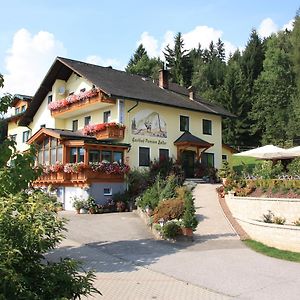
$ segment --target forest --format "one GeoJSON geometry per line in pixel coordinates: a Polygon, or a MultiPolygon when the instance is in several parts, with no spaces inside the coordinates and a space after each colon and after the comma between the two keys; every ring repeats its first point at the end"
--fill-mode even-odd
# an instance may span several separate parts
{"type": "MultiPolygon", "coordinates": [[[[163,51],[166,67],[169,71],[169,77],[171,81],[185,87],[193,86],[199,99],[218,103],[236,116],[236,118],[223,118],[223,142],[235,147],[252,147],[271,143],[283,146],[299,139],[300,133],[300,17],[299,10],[295,17],[293,29],[278,32],[265,39],[261,39],[256,30],[252,30],[243,51],[237,50],[226,58],[224,44],[220,38],[215,44],[212,40],[208,49],[203,49],[199,43],[197,48],[189,50],[184,49],[184,41],[182,35],[179,31],[174,38],[174,47],[167,46],[163,51]]],[[[126,72],[156,79],[158,78],[158,72],[164,64],[160,58],[150,58],[141,43],[132,56],[126,68],[126,72]]]]}

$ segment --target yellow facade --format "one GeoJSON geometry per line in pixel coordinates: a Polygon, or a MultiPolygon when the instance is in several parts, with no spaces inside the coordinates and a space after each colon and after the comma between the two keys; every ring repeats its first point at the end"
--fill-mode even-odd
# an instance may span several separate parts
{"type": "MultiPolygon", "coordinates": [[[[70,93],[78,94],[83,89],[90,90],[93,85],[82,77],[72,74],[67,82],[60,80],[56,80],[51,89],[38,109],[32,121],[29,126],[31,129],[31,135],[35,134],[41,127],[73,130],[72,129],[73,120],[78,120],[78,130],[83,129],[85,117],[91,116],[91,124],[103,123],[103,115],[105,111],[110,111],[110,122],[122,123],[126,126],[125,133],[125,139],[119,142],[131,144],[131,148],[126,155],[131,167],[134,168],[139,166],[139,147],[146,147],[150,148],[150,160],[158,159],[159,155],[159,149],[168,149],[170,157],[177,159],[177,147],[173,144],[183,133],[180,129],[180,116],[184,116],[189,117],[189,129],[190,133],[214,145],[205,152],[214,154],[214,164],[216,168],[220,168],[222,163],[222,139],[221,116],[207,113],[157,104],[127,99],[123,100],[117,99],[115,104],[105,103],[97,103],[92,110],[84,107],[74,112],[54,118],[48,108],[48,99],[52,94],[52,101],[60,100],[66,97],[70,93]],[[133,129],[133,122],[138,122],[142,127],[143,121],[148,119],[153,121],[152,123],[157,126],[158,119],[163,128],[161,135],[155,135],[152,128],[148,131],[144,129],[139,131],[133,129]],[[212,134],[203,134],[202,124],[203,119],[211,121],[212,127],[212,134]],[[145,119],[140,117],[145,115],[145,119]]],[[[18,127],[13,124],[9,124],[8,135],[16,133],[19,135],[28,127],[18,127]]],[[[28,146],[18,141],[18,150],[24,151],[28,146]]]]}

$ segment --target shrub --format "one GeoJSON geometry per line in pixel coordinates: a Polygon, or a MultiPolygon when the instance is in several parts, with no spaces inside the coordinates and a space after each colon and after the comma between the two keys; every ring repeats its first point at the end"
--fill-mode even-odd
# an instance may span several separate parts
{"type": "Polygon", "coordinates": [[[131,198],[135,198],[145,191],[151,184],[153,184],[155,177],[150,178],[150,172],[147,170],[131,170],[128,175],[127,177],[128,185],[128,191],[129,195],[131,198]]]}
{"type": "Polygon", "coordinates": [[[299,226],[300,226],[300,218],[299,218],[293,222],[294,225],[299,226]]]}
{"type": "Polygon", "coordinates": [[[272,161],[264,161],[260,164],[257,164],[254,169],[253,171],[253,175],[259,178],[264,179],[271,179],[275,178],[283,172],[283,167],[280,162],[279,162],[274,165],[273,165],[272,161]]]}
{"type": "Polygon", "coordinates": [[[176,191],[175,190],[178,184],[177,177],[176,179],[175,175],[171,175],[166,178],[165,185],[163,189],[160,194],[160,200],[164,199],[168,199],[172,198],[176,195],[176,191]]]}
{"type": "Polygon", "coordinates": [[[300,173],[300,158],[296,158],[288,165],[287,169],[288,167],[288,173],[293,176],[297,176],[298,175],[299,177],[300,173]]]}
{"type": "Polygon", "coordinates": [[[227,161],[223,161],[222,168],[217,172],[219,173],[217,173],[220,178],[225,178],[229,177],[230,173],[231,175],[231,170],[228,162],[227,161]]]}
{"type": "Polygon", "coordinates": [[[139,206],[144,209],[147,207],[151,208],[152,209],[156,209],[154,208],[158,205],[160,198],[160,194],[164,186],[164,182],[162,180],[159,176],[157,176],[155,181],[154,184],[147,189],[142,196],[138,199],[137,204],[139,206]]]}
{"type": "Polygon", "coordinates": [[[183,224],[183,226],[187,228],[191,228],[195,231],[198,224],[198,221],[195,215],[195,209],[193,197],[191,192],[186,192],[185,196],[184,207],[184,212],[182,220],[183,224]]]}
{"type": "Polygon", "coordinates": [[[184,200],[182,199],[170,199],[162,201],[161,201],[155,209],[154,211],[153,218],[154,223],[158,223],[161,218],[165,221],[171,220],[174,219],[179,219],[182,217],[184,210],[184,200]]]}
{"type": "Polygon", "coordinates": [[[164,238],[171,238],[171,239],[176,237],[180,232],[180,226],[175,222],[171,222],[173,221],[169,222],[168,222],[162,227],[161,232],[164,238]]]}
{"type": "Polygon", "coordinates": [[[268,213],[267,214],[263,214],[263,221],[266,223],[273,223],[273,219],[274,215],[271,211],[272,210],[268,210],[268,213]]]}
{"type": "Polygon", "coordinates": [[[281,225],[285,224],[286,220],[284,217],[276,216],[274,216],[273,219],[273,223],[281,225]]]}
{"type": "Polygon", "coordinates": [[[120,192],[113,194],[112,198],[115,203],[118,202],[124,202],[125,204],[129,204],[127,203],[130,202],[130,195],[128,190],[123,191],[125,192],[120,192]]]}

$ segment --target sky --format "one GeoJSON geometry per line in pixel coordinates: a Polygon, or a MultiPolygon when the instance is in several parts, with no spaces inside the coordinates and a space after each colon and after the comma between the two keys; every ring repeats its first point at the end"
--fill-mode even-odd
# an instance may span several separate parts
{"type": "Polygon", "coordinates": [[[206,49],[212,39],[215,43],[220,38],[224,42],[227,56],[238,48],[243,50],[249,37],[251,31],[254,27],[262,38],[285,28],[291,29],[294,16],[300,5],[298,0],[171,0],[154,0],[150,1],[124,0],[87,0],[83,1],[73,0],[0,0],[0,73],[4,75],[5,85],[1,92],[17,93],[30,95],[34,94],[54,61],[56,56],[60,56],[106,66],[112,66],[117,69],[123,70],[139,44],[143,43],[150,57],[159,56],[163,58],[162,51],[168,44],[172,46],[174,35],[178,32],[182,33],[186,49],[197,47],[199,43],[206,49]]]}

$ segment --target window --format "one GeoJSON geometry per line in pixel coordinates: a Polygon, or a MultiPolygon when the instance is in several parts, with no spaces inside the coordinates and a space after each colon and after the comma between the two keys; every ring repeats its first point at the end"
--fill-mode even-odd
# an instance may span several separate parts
{"type": "Polygon", "coordinates": [[[48,97],[48,103],[49,105],[52,101],[53,97],[54,96],[50,95],[48,97]]]}
{"type": "Polygon", "coordinates": [[[27,141],[29,138],[30,131],[28,130],[29,131],[25,131],[23,132],[22,141],[23,143],[27,142],[27,141]]]}
{"type": "Polygon", "coordinates": [[[227,155],[222,155],[222,159],[223,161],[227,161],[227,155]]]}
{"type": "Polygon", "coordinates": [[[40,125],[40,128],[45,128],[46,126],[47,125],[44,124],[40,125]]]}
{"type": "Polygon", "coordinates": [[[10,135],[10,138],[11,140],[16,142],[17,136],[17,134],[12,134],[14,135],[10,135]]]}
{"type": "Polygon", "coordinates": [[[112,188],[106,187],[103,189],[103,195],[106,196],[111,196],[112,194],[112,188]]]}
{"type": "Polygon", "coordinates": [[[161,161],[168,160],[169,158],[169,150],[167,149],[159,149],[159,160],[161,161]]]}
{"type": "Polygon", "coordinates": [[[86,116],[84,119],[84,125],[86,126],[90,124],[91,120],[91,116],[86,116]]]}
{"type": "Polygon", "coordinates": [[[90,150],[89,153],[89,163],[93,163],[101,161],[100,160],[100,151],[98,150],[90,150]]]}
{"type": "Polygon", "coordinates": [[[50,164],[54,164],[58,161],[61,162],[62,160],[62,146],[56,138],[45,138],[43,142],[40,145],[39,143],[38,162],[40,164],[45,164],[49,165],[50,164]]]}
{"type": "Polygon", "coordinates": [[[103,114],[103,122],[105,123],[109,123],[111,120],[111,111],[105,111],[103,114]]]}
{"type": "Polygon", "coordinates": [[[180,116],[180,131],[189,131],[189,117],[185,116],[180,116]]]}
{"type": "Polygon", "coordinates": [[[112,158],[112,152],[110,151],[102,151],[102,161],[104,161],[111,162],[112,158]]]}
{"type": "Polygon", "coordinates": [[[202,153],[201,161],[204,166],[210,167],[214,167],[214,155],[213,153],[209,153],[203,152],[205,153],[202,153]]]}
{"type": "Polygon", "coordinates": [[[18,107],[16,108],[15,109],[15,114],[19,114],[20,112],[20,108],[18,107]]]}
{"type": "Polygon", "coordinates": [[[72,123],[72,131],[77,131],[78,129],[78,120],[73,120],[72,123]]]}
{"type": "Polygon", "coordinates": [[[80,92],[82,92],[82,93],[86,91],[86,88],[82,88],[81,90],[80,88],[80,92]]]}
{"type": "Polygon", "coordinates": [[[123,161],[123,152],[113,152],[113,162],[115,162],[122,163],[123,161]]]}
{"type": "Polygon", "coordinates": [[[207,120],[203,119],[203,134],[210,135],[212,135],[212,122],[211,120],[207,120]]]}
{"type": "Polygon", "coordinates": [[[143,147],[139,147],[139,166],[149,166],[150,164],[150,148],[143,147]]]}
{"type": "Polygon", "coordinates": [[[77,147],[71,147],[70,150],[70,157],[69,161],[70,163],[74,163],[83,162],[84,160],[84,148],[80,147],[81,148],[77,147]]]}
{"type": "Polygon", "coordinates": [[[21,112],[24,112],[26,110],[26,106],[24,104],[21,108],[21,112]]]}

